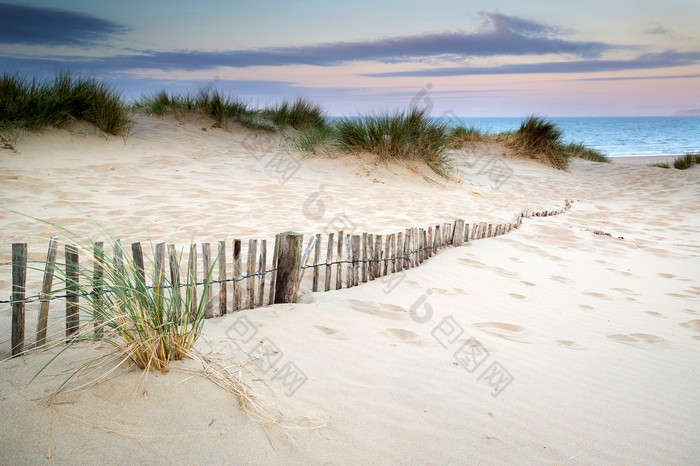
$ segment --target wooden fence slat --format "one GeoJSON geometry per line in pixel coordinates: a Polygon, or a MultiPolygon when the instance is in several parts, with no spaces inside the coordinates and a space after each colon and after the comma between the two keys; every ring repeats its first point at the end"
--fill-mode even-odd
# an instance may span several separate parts
{"type": "Polygon", "coordinates": [[[391,249],[391,235],[387,233],[385,241],[385,245],[382,256],[383,262],[382,267],[383,265],[383,270],[382,275],[384,276],[389,273],[389,268],[391,249]]]}
{"type": "Polygon", "coordinates": [[[242,241],[239,239],[234,239],[233,242],[233,300],[232,308],[235,312],[243,308],[242,297],[242,281],[241,283],[242,271],[241,255],[242,241]]]}
{"type": "Polygon", "coordinates": [[[419,242],[418,249],[419,247],[418,260],[419,264],[423,263],[426,258],[427,250],[426,248],[427,238],[425,229],[419,228],[418,234],[419,238],[419,242]]]}
{"type": "Polygon", "coordinates": [[[411,250],[411,228],[405,230],[404,237],[403,251],[404,255],[404,260],[403,269],[411,269],[411,259],[409,254],[411,250]]]}
{"type": "Polygon", "coordinates": [[[391,242],[391,252],[390,250],[391,258],[391,266],[390,273],[395,273],[397,272],[396,267],[396,254],[397,256],[396,247],[396,235],[397,234],[394,233],[390,234],[391,242]]]}
{"type": "Polygon", "coordinates": [[[36,346],[40,346],[45,345],[48,320],[48,314],[50,302],[49,295],[52,289],[55,267],[55,263],[57,251],[57,246],[55,240],[59,237],[51,236],[49,243],[42,285],[40,309],[37,327],[36,346]]]}
{"type": "Polygon", "coordinates": [[[264,306],[264,296],[266,276],[267,252],[267,240],[265,239],[260,240],[259,263],[258,271],[259,275],[258,298],[258,303],[260,306],[264,306]]]}
{"type": "Polygon", "coordinates": [[[464,233],[464,242],[469,242],[470,238],[470,224],[466,223],[465,222],[464,233]]]}
{"type": "Polygon", "coordinates": [[[66,297],[66,336],[69,337],[78,331],[79,327],[79,297],[77,293],[79,289],[79,263],[78,250],[75,245],[65,245],[65,262],[66,286],[67,290],[66,297]]]}
{"type": "Polygon", "coordinates": [[[139,242],[135,242],[131,244],[132,254],[132,258],[133,262],[139,273],[144,284],[145,284],[145,270],[143,253],[141,243],[139,242]]]}
{"type": "Polygon", "coordinates": [[[337,252],[338,262],[336,269],[336,290],[342,289],[342,269],[343,247],[344,240],[343,236],[344,232],[342,230],[338,232],[338,239],[337,252]]]}
{"type": "Polygon", "coordinates": [[[362,282],[365,283],[368,281],[368,243],[367,245],[368,237],[368,233],[364,232],[362,234],[362,252],[361,257],[362,263],[361,268],[362,266],[362,282]]]}
{"type": "Polygon", "coordinates": [[[190,304],[189,302],[190,318],[194,319],[197,313],[198,307],[198,302],[197,281],[198,277],[197,268],[197,249],[196,244],[190,244],[190,248],[188,262],[188,277],[190,304]]]}
{"type": "MultiPolygon", "coordinates": [[[[181,304],[182,302],[180,286],[180,267],[175,245],[171,243],[167,245],[170,276],[170,286],[172,287],[171,298],[175,300],[175,309],[182,310],[181,304]]],[[[178,316],[179,320],[182,316],[178,316]]]]}
{"type": "Polygon", "coordinates": [[[373,261],[374,259],[374,277],[378,279],[381,275],[381,267],[382,247],[382,243],[383,235],[375,235],[374,256],[373,261]]]}
{"type": "Polygon", "coordinates": [[[360,279],[361,241],[361,235],[352,235],[352,239],[351,242],[353,262],[352,265],[353,275],[353,283],[356,287],[360,283],[360,279]]]}
{"type": "Polygon", "coordinates": [[[346,284],[347,288],[354,286],[353,258],[352,253],[351,236],[349,233],[345,238],[346,246],[345,244],[346,252],[346,284]]]}
{"type": "Polygon", "coordinates": [[[395,263],[396,267],[396,272],[401,272],[403,269],[403,244],[404,246],[403,232],[398,232],[396,235],[396,244],[395,251],[396,259],[395,263]]]}
{"type": "Polygon", "coordinates": [[[368,233],[367,238],[367,254],[366,261],[367,259],[368,277],[368,281],[371,281],[375,279],[374,272],[374,246],[375,242],[374,239],[374,235],[368,233]]]}
{"type": "Polygon", "coordinates": [[[12,248],[12,320],[11,342],[12,346],[11,352],[13,356],[22,354],[24,349],[25,317],[25,305],[27,262],[27,243],[13,243],[12,248]]]}
{"type": "MultiPolygon", "coordinates": [[[[285,232],[280,236],[278,261],[276,265],[277,271],[277,275],[275,295],[275,303],[292,303],[296,301],[302,258],[303,235],[293,232],[285,232]]],[[[341,246],[343,241],[340,241],[341,246]]]]}
{"type": "Polygon", "coordinates": [[[255,277],[256,260],[257,252],[257,240],[253,239],[250,239],[248,249],[247,273],[248,277],[247,280],[248,302],[248,309],[253,309],[255,306],[255,286],[256,282],[255,277]]]}
{"type": "Polygon", "coordinates": [[[321,253],[321,234],[316,234],[316,241],[314,249],[313,269],[313,275],[312,292],[317,292],[318,290],[319,275],[320,271],[318,266],[321,253]]]}
{"type": "Polygon", "coordinates": [[[462,245],[464,237],[464,229],[465,221],[462,219],[456,219],[454,222],[453,234],[452,243],[453,246],[458,247],[462,245]]]}
{"type": "Polygon", "coordinates": [[[331,275],[332,265],[333,259],[334,233],[328,233],[328,240],[326,260],[325,279],[325,284],[324,291],[330,291],[331,275]]]}
{"type": "Polygon", "coordinates": [[[228,297],[227,293],[228,289],[227,274],[227,268],[226,247],[225,240],[219,241],[218,252],[218,267],[219,293],[218,299],[219,315],[221,316],[227,314],[228,297]]]}
{"type": "Polygon", "coordinates": [[[270,283],[269,300],[269,304],[274,304],[275,295],[276,289],[276,284],[277,270],[276,272],[279,250],[279,245],[281,234],[277,234],[275,237],[275,241],[273,250],[272,265],[272,269],[270,283]]]}
{"type": "MultiPolygon", "coordinates": [[[[93,291],[95,294],[93,312],[94,330],[96,338],[101,338],[103,334],[103,320],[101,312],[102,300],[102,293],[104,289],[104,264],[105,258],[103,242],[96,242],[93,246],[93,291]]],[[[39,343],[39,338],[37,338],[37,345],[43,344],[45,340],[46,324],[40,322],[40,327],[43,327],[42,343],[39,343]]]]}
{"type": "Polygon", "coordinates": [[[211,247],[210,243],[202,243],[202,259],[204,283],[204,289],[207,290],[203,293],[205,314],[205,318],[211,318],[213,315],[213,303],[211,289],[212,266],[211,261],[211,247]]]}

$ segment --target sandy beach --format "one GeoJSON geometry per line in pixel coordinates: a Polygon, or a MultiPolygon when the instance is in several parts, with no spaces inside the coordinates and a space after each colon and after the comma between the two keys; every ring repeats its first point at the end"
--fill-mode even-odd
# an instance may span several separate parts
{"type": "MultiPolygon", "coordinates": [[[[384,234],[461,219],[469,222],[510,222],[524,210],[558,210],[570,199],[573,207],[559,216],[526,218],[518,230],[444,250],[394,281],[376,280],[348,289],[312,294],[306,275],[298,302],[246,310],[207,320],[197,350],[241,375],[276,422],[264,423],[246,416],[233,396],[202,375],[195,361],[176,362],[167,375],[108,365],[82,375],[49,406],[48,398],[65,378],[65,370],[107,349],[89,346],[76,348],[27,386],[53,353],[25,356],[0,362],[0,448],[4,464],[78,463],[403,464],[693,464],[700,462],[700,370],[700,171],[648,168],[649,159],[604,164],[575,159],[567,172],[506,156],[499,145],[482,144],[453,153],[458,175],[448,182],[420,165],[379,163],[371,156],[303,157],[280,136],[234,127],[225,132],[206,118],[140,117],[128,137],[103,137],[87,126],[17,135],[11,149],[0,147],[0,262],[8,263],[12,242],[28,242],[30,258],[42,260],[50,236],[66,234],[36,217],[97,241],[109,241],[106,231],[124,243],[160,241],[177,244],[273,238],[288,229],[308,235],[338,230],[384,234]],[[279,349],[272,367],[251,363],[251,350],[242,343],[242,325],[279,349]],[[291,387],[283,372],[292,366],[304,374],[305,382],[291,387]],[[507,174],[495,180],[487,168],[497,162],[507,174]],[[108,376],[84,388],[104,372],[108,376]]],[[[9,356],[11,308],[0,303],[0,355],[9,356]]],[[[11,267],[0,265],[0,300],[8,300],[11,288],[11,267]]],[[[26,335],[30,341],[37,324],[38,302],[27,305],[26,335]]],[[[66,311],[58,302],[49,315],[55,332],[59,333],[66,311]]],[[[30,270],[28,289],[39,290],[42,273],[30,270]]]]}

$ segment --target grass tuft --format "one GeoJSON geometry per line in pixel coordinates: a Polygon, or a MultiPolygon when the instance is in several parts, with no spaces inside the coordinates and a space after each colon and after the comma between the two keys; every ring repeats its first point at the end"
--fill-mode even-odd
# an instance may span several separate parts
{"type": "Polygon", "coordinates": [[[421,160],[441,176],[447,178],[453,168],[447,150],[453,147],[453,141],[447,124],[431,119],[424,110],[412,108],[406,111],[382,115],[367,115],[354,118],[344,118],[335,123],[335,138],[337,146],[342,150],[349,152],[359,152],[364,151],[373,153],[385,160],[399,159],[406,160],[421,160]]]}
{"type": "Polygon", "coordinates": [[[611,159],[599,150],[588,147],[583,143],[577,142],[573,142],[562,146],[562,150],[570,157],[574,157],[596,162],[610,163],[611,159]]]}
{"type": "Polygon", "coordinates": [[[649,164],[650,167],[656,167],[668,169],[672,166],[676,169],[683,170],[690,168],[695,165],[700,165],[700,150],[696,153],[686,153],[685,155],[675,158],[671,165],[667,162],[660,162],[649,164]]]}
{"type": "Polygon", "coordinates": [[[0,79],[0,125],[8,127],[19,127],[34,131],[52,126],[61,127],[73,121],[85,121],[94,125],[105,133],[115,135],[128,133],[129,124],[129,108],[121,101],[121,95],[107,84],[90,77],[73,77],[69,72],[58,72],[52,81],[40,81],[6,73],[0,79]]]}
{"type": "Polygon", "coordinates": [[[569,158],[569,154],[563,150],[563,146],[561,141],[562,131],[557,127],[555,123],[548,121],[541,117],[531,116],[524,120],[519,129],[512,134],[506,143],[510,148],[514,150],[516,155],[522,157],[535,160],[558,169],[567,169],[569,158]]]}
{"type": "Polygon", "coordinates": [[[280,127],[290,126],[297,130],[304,131],[314,128],[321,129],[326,126],[325,112],[321,106],[314,104],[300,96],[292,104],[285,100],[280,104],[270,109],[263,110],[263,113],[271,115],[275,124],[280,127]]]}

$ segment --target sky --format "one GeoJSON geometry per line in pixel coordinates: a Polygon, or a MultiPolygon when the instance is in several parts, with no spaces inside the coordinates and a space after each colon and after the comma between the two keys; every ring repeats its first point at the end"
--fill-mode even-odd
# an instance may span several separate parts
{"type": "Polygon", "coordinates": [[[109,82],[129,100],[163,89],[184,94],[214,88],[259,107],[302,96],[320,104],[333,116],[388,112],[415,106],[428,109],[433,116],[488,117],[521,117],[534,114],[550,117],[587,116],[652,116],[700,112],[700,0],[580,0],[404,1],[239,1],[121,0],[116,2],[32,0],[0,2],[0,72],[42,78],[65,70],[109,82]]]}

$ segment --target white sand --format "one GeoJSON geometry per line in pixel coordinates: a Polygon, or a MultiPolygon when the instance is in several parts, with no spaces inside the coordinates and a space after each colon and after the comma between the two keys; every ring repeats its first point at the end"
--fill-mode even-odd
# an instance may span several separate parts
{"type": "MultiPolygon", "coordinates": [[[[273,368],[265,371],[249,363],[243,376],[285,427],[265,425],[246,418],[232,396],[209,381],[179,369],[198,367],[193,362],[175,363],[169,374],[114,371],[113,377],[92,387],[63,394],[48,408],[46,399],[65,377],[61,371],[102,350],[88,347],[77,350],[26,388],[25,384],[50,355],[8,360],[0,365],[0,449],[5,464],[46,461],[50,439],[52,463],[112,462],[291,464],[515,464],[687,464],[699,462],[700,354],[700,172],[650,168],[643,164],[600,164],[577,160],[566,173],[529,162],[501,158],[499,147],[488,146],[456,154],[463,176],[461,183],[429,183],[407,166],[377,166],[370,157],[299,158],[300,168],[283,185],[268,164],[274,153],[288,153],[279,138],[211,128],[209,120],[138,118],[133,135],[126,140],[53,130],[15,140],[16,154],[2,149],[0,249],[5,263],[12,241],[28,241],[32,257],[41,258],[53,229],[8,210],[43,218],[100,240],[108,239],[91,221],[102,223],[124,242],[168,241],[180,245],[235,238],[271,238],[280,231],[322,232],[329,223],[351,222],[357,232],[390,233],[458,218],[474,221],[510,221],[523,209],[560,209],[565,198],[575,200],[572,210],[560,216],[526,219],[518,231],[443,251],[418,268],[407,271],[399,283],[378,280],[350,289],[321,293],[303,292],[300,303],[262,308],[208,320],[200,350],[234,365],[249,361],[235,332],[248,322],[259,330],[254,340],[271,341],[281,350],[273,368]],[[488,352],[488,358],[471,373],[454,358],[470,338],[488,352]],[[505,162],[514,173],[497,191],[483,166],[494,161],[505,162]],[[309,378],[290,397],[281,372],[291,362],[309,378]],[[510,374],[508,386],[484,375],[494,362],[510,374]],[[463,331],[452,343],[435,339],[449,322],[463,331]],[[309,203],[318,191],[323,205],[309,203]],[[595,229],[612,236],[593,235],[595,229]]],[[[0,351],[9,352],[10,309],[1,305],[0,351]]],[[[0,300],[9,296],[10,268],[0,265],[0,300]]],[[[27,305],[27,337],[32,340],[38,304],[27,305]]],[[[52,320],[60,322],[62,306],[52,306],[52,320]]],[[[28,282],[37,287],[42,275],[34,273],[28,282]]]]}

